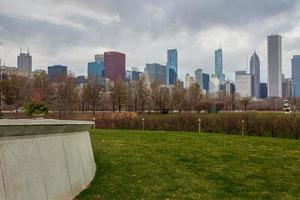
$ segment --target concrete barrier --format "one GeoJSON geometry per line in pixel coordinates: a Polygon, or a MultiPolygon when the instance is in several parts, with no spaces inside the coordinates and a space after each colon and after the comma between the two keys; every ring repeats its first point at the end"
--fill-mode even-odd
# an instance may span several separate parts
{"type": "Polygon", "coordinates": [[[76,121],[40,120],[0,120],[0,200],[51,200],[53,199],[70,200],[77,196],[81,191],[87,187],[95,175],[96,167],[89,134],[88,130],[93,124],[92,122],[76,121]]]}

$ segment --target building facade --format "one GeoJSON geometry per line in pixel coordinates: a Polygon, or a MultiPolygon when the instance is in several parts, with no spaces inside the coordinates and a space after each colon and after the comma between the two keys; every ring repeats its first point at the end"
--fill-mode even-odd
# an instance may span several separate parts
{"type": "Polygon", "coordinates": [[[220,90],[220,84],[221,84],[219,79],[216,75],[212,74],[209,81],[209,93],[214,94],[214,93],[218,93],[220,90]]]}
{"type": "Polygon", "coordinates": [[[95,55],[95,61],[93,62],[89,62],[88,65],[88,71],[87,69],[88,79],[91,80],[93,78],[98,78],[96,79],[100,80],[104,78],[105,70],[104,63],[104,59],[103,55],[95,55]]]}
{"type": "Polygon", "coordinates": [[[144,71],[147,75],[151,84],[155,83],[163,85],[166,85],[167,83],[167,79],[166,81],[167,75],[166,76],[167,72],[166,66],[161,65],[156,63],[151,63],[153,64],[146,64],[144,71]]]}
{"type": "Polygon", "coordinates": [[[138,81],[142,75],[142,72],[139,71],[138,68],[134,68],[133,66],[132,70],[127,70],[126,73],[126,81],[138,81]]]}
{"type": "Polygon", "coordinates": [[[269,96],[268,95],[267,83],[260,83],[260,97],[261,99],[265,99],[269,96]]]}
{"type": "Polygon", "coordinates": [[[300,55],[295,55],[294,57],[293,55],[292,62],[292,75],[293,87],[293,91],[295,96],[298,97],[300,96],[300,55]]]}
{"type": "Polygon", "coordinates": [[[289,98],[293,96],[293,87],[292,78],[284,78],[282,81],[282,97],[285,98],[289,98]]]}
{"type": "Polygon", "coordinates": [[[268,36],[268,97],[273,97],[271,96],[278,97],[282,97],[282,46],[282,39],[280,35],[272,35],[268,36]]]}
{"type": "Polygon", "coordinates": [[[210,78],[209,74],[203,73],[202,74],[203,85],[202,83],[203,87],[203,90],[206,90],[208,93],[209,89],[209,82],[210,78]]]}
{"type": "Polygon", "coordinates": [[[251,97],[252,95],[252,84],[253,80],[252,75],[248,73],[245,71],[236,71],[235,76],[235,83],[236,93],[240,94],[241,97],[251,97]]]}
{"type": "Polygon", "coordinates": [[[49,66],[48,69],[48,78],[51,80],[57,81],[57,80],[67,77],[67,66],[59,65],[55,65],[53,66],[49,66]]]}
{"type": "Polygon", "coordinates": [[[222,49],[219,49],[215,50],[215,76],[220,80],[221,84],[225,82],[225,75],[223,73],[223,60],[222,49]]]}
{"type": "Polygon", "coordinates": [[[27,72],[28,73],[32,72],[32,57],[29,52],[25,53],[22,53],[22,52],[18,55],[17,62],[17,67],[19,71],[27,72]]]}
{"type": "Polygon", "coordinates": [[[260,98],[260,60],[255,51],[251,57],[250,64],[250,73],[253,77],[253,81],[252,96],[258,99],[260,98]]]}
{"type": "Polygon", "coordinates": [[[194,77],[189,75],[190,74],[186,74],[184,85],[184,88],[188,89],[189,88],[195,84],[195,78],[194,77]]]}
{"type": "Polygon", "coordinates": [[[104,54],[105,78],[107,78],[111,81],[117,81],[118,79],[123,80],[125,80],[125,76],[126,60],[126,55],[122,53],[113,51],[109,52],[105,52],[104,54]]]}
{"type": "Polygon", "coordinates": [[[167,77],[168,85],[174,85],[176,83],[178,74],[178,56],[177,49],[169,49],[167,52],[167,65],[166,63],[167,69],[167,77]]]}
{"type": "Polygon", "coordinates": [[[199,70],[198,68],[195,72],[195,76],[194,74],[195,78],[195,83],[197,83],[200,87],[200,89],[203,89],[203,70],[199,68],[199,70]]]}

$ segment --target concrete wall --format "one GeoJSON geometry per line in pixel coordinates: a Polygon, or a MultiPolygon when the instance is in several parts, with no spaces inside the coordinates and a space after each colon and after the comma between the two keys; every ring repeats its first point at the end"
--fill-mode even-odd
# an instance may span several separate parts
{"type": "Polygon", "coordinates": [[[77,196],[82,190],[86,188],[95,175],[96,167],[91,144],[89,132],[85,131],[84,132],[64,133],[24,136],[0,137],[0,200],[50,200],[55,199],[70,200],[77,196]]]}

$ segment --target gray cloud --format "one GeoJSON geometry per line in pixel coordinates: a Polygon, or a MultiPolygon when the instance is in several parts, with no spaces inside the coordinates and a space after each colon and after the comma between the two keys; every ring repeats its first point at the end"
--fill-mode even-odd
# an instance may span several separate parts
{"type": "Polygon", "coordinates": [[[127,54],[127,67],[136,66],[142,68],[146,62],[158,62],[165,63],[166,49],[171,48],[178,48],[179,53],[180,73],[182,78],[187,72],[192,73],[196,67],[201,67],[209,73],[213,73],[213,49],[218,48],[220,40],[224,51],[224,69],[231,79],[235,69],[245,67],[245,56],[250,55],[255,48],[262,59],[262,73],[266,74],[266,35],[273,33],[280,33],[288,36],[283,40],[287,42],[284,48],[288,53],[285,57],[284,64],[288,74],[289,57],[296,52],[300,42],[297,38],[297,28],[299,21],[299,4],[297,0],[251,0],[241,0],[237,1],[225,0],[191,0],[187,1],[181,0],[147,0],[143,1],[135,0],[120,1],[116,0],[88,0],[84,1],[74,0],[36,1],[30,0],[12,4],[9,0],[1,0],[0,5],[0,30],[2,45],[7,51],[0,50],[0,56],[5,58],[11,65],[15,65],[16,61],[17,49],[29,46],[32,51],[35,67],[46,66],[58,63],[69,65],[74,72],[78,74],[86,72],[86,63],[93,58],[93,54],[112,49],[122,51],[127,54]]]}

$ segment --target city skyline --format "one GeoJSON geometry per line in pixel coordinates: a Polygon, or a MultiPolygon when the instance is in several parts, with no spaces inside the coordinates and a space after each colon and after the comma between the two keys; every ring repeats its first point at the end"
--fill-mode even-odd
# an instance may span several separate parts
{"type": "Polygon", "coordinates": [[[295,55],[300,54],[299,22],[299,2],[292,0],[275,2],[271,0],[261,1],[241,1],[233,3],[230,8],[225,7],[226,1],[190,1],[184,3],[180,1],[159,1],[143,2],[127,1],[123,3],[112,1],[90,1],[86,3],[66,0],[58,6],[54,1],[37,2],[29,1],[14,4],[6,0],[2,0],[0,4],[0,56],[7,65],[16,66],[16,57],[20,47],[29,47],[33,58],[33,69],[41,68],[46,69],[48,65],[59,64],[68,65],[73,72],[79,75],[86,74],[86,64],[92,60],[94,55],[106,51],[115,50],[126,53],[126,68],[137,67],[142,71],[146,63],[155,62],[165,64],[165,50],[174,48],[178,48],[178,67],[179,77],[182,81],[187,72],[191,74],[198,68],[202,68],[205,73],[214,73],[214,51],[218,48],[220,43],[223,50],[223,73],[226,74],[226,79],[234,80],[234,72],[240,70],[246,70],[246,55],[250,56],[255,49],[261,60],[261,82],[267,82],[267,44],[266,39],[269,34],[277,33],[283,36],[283,71],[287,77],[291,77],[291,68],[290,59],[295,55]],[[136,11],[133,15],[131,7],[136,7],[136,11]],[[239,20],[234,19],[233,14],[239,16],[239,20]],[[150,17],[154,12],[156,17],[150,17]],[[174,22],[174,18],[179,21],[174,22]]]}

